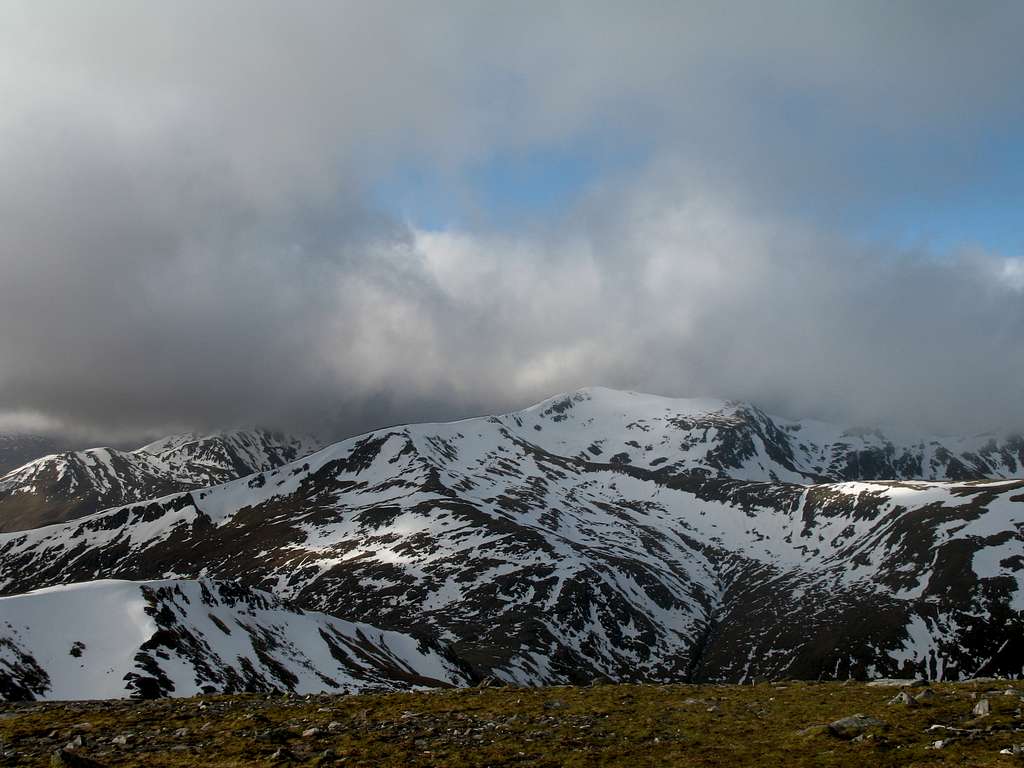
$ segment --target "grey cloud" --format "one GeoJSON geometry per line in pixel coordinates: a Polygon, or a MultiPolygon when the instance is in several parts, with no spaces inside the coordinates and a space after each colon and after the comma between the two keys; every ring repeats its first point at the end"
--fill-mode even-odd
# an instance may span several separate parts
{"type": "MultiPolygon", "coordinates": [[[[587,229],[556,245],[498,238],[450,243],[447,238],[424,247],[461,254],[451,271],[484,259],[497,273],[482,270],[479,282],[461,287],[461,294],[489,318],[512,317],[501,327],[483,325],[509,354],[498,372],[507,388],[524,392],[563,389],[593,382],[683,396],[704,395],[751,400],[782,415],[819,417],[860,424],[940,431],[1015,430],[1024,426],[1024,409],[1019,406],[1024,375],[1020,340],[1024,327],[1024,294],[1012,276],[1021,261],[968,252],[938,263],[931,255],[854,245],[835,235],[774,217],[768,220],[733,203],[680,189],[655,193],[626,194],[613,221],[606,222],[598,239],[587,229]],[[558,249],[558,256],[544,255],[545,245],[558,249]],[[532,267],[523,280],[524,262],[532,267]]],[[[477,384],[482,389],[499,386],[494,380],[477,384]]]]}
{"type": "Polygon", "coordinates": [[[346,433],[411,419],[448,418],[520,405],[558,390],[597,382],[661,392],[748,398],[791,413],[964,430],[1020,424],[1022,313],[1018,263],[997,254],[965,253],[940,262],[931,256],[856,245],[834,227],[845,211],[884,206],[923,189],[940,198],[984,177],[983,140],[1024,114],[1017,73],[1024,70],[1020,4],[812,3],[483,5],[472,3],[104,3],[101,8],[72,3],[8,3],[0,19],[0,276],[0,409],[103,435],[258,422],[346,433]],[[651,168],[624,176],[562,217],[515,235],[476,229],[437,234],[418,232],[374,209],[372,190],[379,180],[410,161],[454,174],[493,152],[583,139],[599,130],[650,147],[651,168]]]}

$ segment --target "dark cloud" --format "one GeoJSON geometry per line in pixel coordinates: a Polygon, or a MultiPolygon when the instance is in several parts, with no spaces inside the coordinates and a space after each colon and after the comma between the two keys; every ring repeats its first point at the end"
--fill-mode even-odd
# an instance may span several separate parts
{"type": "Polygon", "coordinates": [[[985,184],[999,159],[985,147],[1023,116],[1019,3],[860,3],[600,4],[516,6],[228,2],[150,5],[110,2],[99,9],[73,4],[8,3],[0,20],[0,275],[0,412],[106,436],[256,422],[345,434],[397,421],[448,418],[516,406],[563,389],[597,382],[664,393],[743,397],[793,414],[961,431],[1021,426],[1023,266],[1019,255],[967,250],[939,255],[857,242],[846,225],[912,197],[928,202],[985,184]],[[372,204],[374,184],[411,162],[454,174],[497,152],[579,140],[598,131],[649,148],[650,165],[593,190],[569,213],[516,234],[476,228],[430,234],[390,219],[372,204]]]}

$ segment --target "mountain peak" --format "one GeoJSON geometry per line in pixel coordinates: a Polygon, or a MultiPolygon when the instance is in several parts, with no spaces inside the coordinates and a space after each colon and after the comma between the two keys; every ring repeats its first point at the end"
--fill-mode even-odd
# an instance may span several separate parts
{"type": "Polygon", "coordinates": [[[0,477],[0,532],[25,529],[86,516],[102,509],[166,495],[171,493],[214,485],[287,464],[319,448],[320,444],[310,438],[290,436],[266,430],[234,430],[205,435],[186,433],[169,436],[132,451],[102,447],[52,454],[38,458],[0,477]]]}

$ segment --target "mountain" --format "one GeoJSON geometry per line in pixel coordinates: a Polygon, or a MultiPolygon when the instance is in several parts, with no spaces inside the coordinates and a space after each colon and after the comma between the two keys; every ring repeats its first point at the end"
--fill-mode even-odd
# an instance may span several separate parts
{"type": "Polygon", "coordinates": [[[1024,672],[1024,487],[1019,438],[889,439],[879,433],[774,418],[750,405],[707,400],[677,400],[595,388],[564,395],[507,415],[381,430],[339,443],[284,466],[214,487],[111,509],[70,523],[0,536],[0,590],[7,594],[95,578],[230,578],[271,591],[301,606],[391,629],[431,634],[451,647],[478,675],[531,684],[589,680],[594,677],[650,681],[745,681],[768,677],[832,678],[917,675],[943,679],[1024,672]]]}
{"type": "Polygon", "coordinates": [[[301,438],[263,430],[225,432],[204,436],[189,433],[165,438],[130,452],[106,448],[97,448],[46,455],[17,468],[0,477],[0,532],[27,529],[83,517],[99,510],[178,492],[217,484],[280,466],[310,453],[319,445],[310,438],[301,438]]]}
{"type": "Polygon", "coordinates": [[[60,439],[48,436],[22,433],[0,433],[0,476],[5,473],[39,457],[59,451],[66,447],[60,439]]]}
{"type": "Polygon", "coordinates": [[[336,692],[466,684],[468,676],[443,646],[407,635],[299,610],[270,594],[227,582],[169,580],[147,582],[101,581],[51,588],[0,600],[0,700],[145,697],[250,691],[336,692]]]}

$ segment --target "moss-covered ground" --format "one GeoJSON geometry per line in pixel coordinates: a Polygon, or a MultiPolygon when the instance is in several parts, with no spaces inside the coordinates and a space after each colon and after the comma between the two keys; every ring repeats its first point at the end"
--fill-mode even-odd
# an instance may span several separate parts
{"type": "Polygon", "coordinates": [[[999,751],[1024,742],[1023,684],[1010,682],[935,684],[931,700],[916,707],[888,703],[899,690],[862,684],[788,682],[741,686],[693,685],[601,685],[590,687],[490,688],[343,696],[238,695],[190,699],[0,705],[1,765],[73,765],[75,754],[108,766],[194,766],[327,765],[382,767],[443,766],[764,766],[1010,766],[1024,762],[999,751]],[[836,737],[826,726],[830,721],[859,712],[882,721],[854,741],[836,737]],[[974,706],[987,697],[992,713],[978,718],[974,706]],[[54,759],[54,752],[72,744],[67,756],[54,759]]]}

